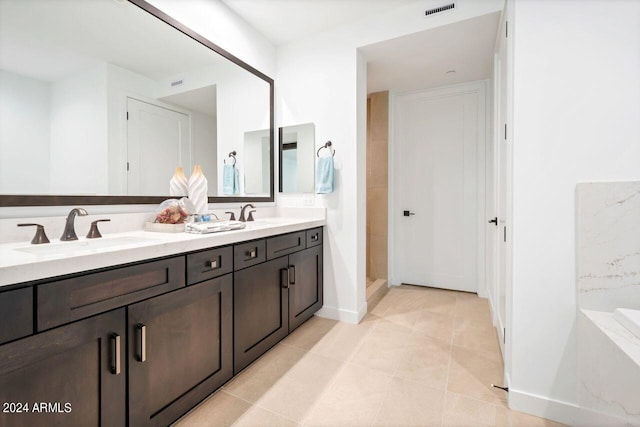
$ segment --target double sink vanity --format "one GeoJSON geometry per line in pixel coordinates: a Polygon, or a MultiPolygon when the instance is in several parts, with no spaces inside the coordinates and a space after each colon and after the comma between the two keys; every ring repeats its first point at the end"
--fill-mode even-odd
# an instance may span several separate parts
{"type": "Polygon", "coordinates": [[[101,239],[34,245],[11,243],[0,245],[0,310],[3,318],[0,327],[0,402],[7,407],[0,411],[0,425],[23,426],[46,425],[83,426],[164,426],[172,423],[295,329],[323,306],[323,219],[274,218],[249,223],[245,229],[205,235],[137,231],[107,235],[101,239]]]}
{"type": "Polygon", "coordinates": [[[142,230],[141,216],[168,198],[168,182],[177,165],[188,172],[200,165],[208,178],[208,204],[274,203],[276,182],[274,153],[278,147],[280,192],[309,193],[314,189],[315,140],[313,123],[280,128],[280,144],[276,146],[274,79],[236,57],[145,0],[80,2],[66,9],[60,3],[40,2],[36,10],[21,0],[8,1],[0,18],[6,38],[27,62],[0,72],[11,91],[0,91],[21,114],[1,123],[7,134],[21,137],[1,142],[6,167],[0,173],[0,236],[3,242],[18,242],[7,235],[19,232],[22,243],[0,243],[0,426],[166,426],[173,422],[313,315],[323,304],[323,240],[324,212],[287,215],[278,207],[274,216],[248,223],[244,229],[211,234],[159,233],[142,230]],[[139,206],[125,210],[129,219],[101,225],[105,237],[29,245],[25,228],[16,231],[17,223],[45,223],[51,238],[59,234],[63,219],[55,217],[47,223],[33,218],[41,207],[57,216],[60,207],[108,205],[101,211],[122,212],[120,205],[139,206]],[[229,165],[239,176],[240,187],[231,193],[224,191],[224,169],[229,165]],[[69,64],[68,74],[50,75],[61,64],[69,64]],[[92,46],[89,67],[82,60],[87,46],[92,46]],[[54,52],[74,53],[57,59],[54,52]],[[79,64],[71,64],[70,56],[77,56],[79,64]]]}

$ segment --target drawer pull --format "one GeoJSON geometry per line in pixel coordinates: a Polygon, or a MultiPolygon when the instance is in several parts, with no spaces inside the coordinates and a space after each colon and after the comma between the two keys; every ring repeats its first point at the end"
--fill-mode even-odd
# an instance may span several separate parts
{"type": "Polygon", "coordinates": [[[284,288],[289,288],[289,269],[287,268],[280,269],[281,286],[284,288]]]}
{"type": "Polygon", "coordinates": [[[289,273],[289,282],[290,284],[295,285],[296,279],[295,265],[290,265],[288,269],[289,273]],[[292,270],[292,274],[291,272],[292,270]]]}
{"type": "Polygon", "coordinates": [[[110,338],[112,343],[112,357],[111,370],[112,374],[117,375],[121,374],[121,337],[117,334],[113,333],[110,338]]]}
{"type": "Polygon", "coordinates": [[[319,234],[317,233],[311,235],[311,240],[314,241],[318,241],[319,237],[319,234]]]}
{"type": "Polygon", "coordinates": [[[247,259],[252,259],[257,258],[257,249],[258,249],[257,247],[250,250],[246,251],[245,256],[246,254],[247,259]]]}
{"type": "Polygon", "coordinates": [[[219,265],[218,260],[211,260],[206,262],[206,267],[210,269],[218,269],[219,267],[219,265]]]}
{"type": "Polygon", "coordinates": [[[139,351],[138,361],[141,362],[145,362],[146,360],[146,325],[142,324],[138,324],[137,327],[139,336],[140,348],[139,346],[140,352],[139,351]]]}

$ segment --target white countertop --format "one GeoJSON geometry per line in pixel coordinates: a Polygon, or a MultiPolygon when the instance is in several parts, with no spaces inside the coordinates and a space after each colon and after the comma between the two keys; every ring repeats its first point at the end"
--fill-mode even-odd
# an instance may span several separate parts
{"type": "Polygon", "coordinates": [[[274,217],[261,219],[254,222],[248,222],[245,229],[200,235],[184,233],[165,233],[142,231],[133,231],[104,235],[99,244],[105,245],[107,240],[113,240],[113,246],[92,247],[90,242],[83,246],[76,243],[87,240],[82,238],[75,242],[62,242],[53,239],[49,245],[59,245],[62,249],[65,244],[75,244],[72,251],[66,250],[62,253],[33,254],[19,250],[42,245],[31,245],[27,242],[0,244],[0,287],[9,285],[134,262],[236,243],[325,225],[326,221],[322,218],[299,218],[274,217]]]}

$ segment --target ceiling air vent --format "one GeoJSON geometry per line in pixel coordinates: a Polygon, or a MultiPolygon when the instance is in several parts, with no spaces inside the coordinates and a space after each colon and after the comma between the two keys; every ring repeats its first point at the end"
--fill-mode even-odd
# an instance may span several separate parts
{"type": "Polygon", "coordinates": [[[455,8],[455,3],[452,3],[447,5],[436,8],[431,9],[425,11],[425,16],[429,16],[438,13],[455,8]]]}

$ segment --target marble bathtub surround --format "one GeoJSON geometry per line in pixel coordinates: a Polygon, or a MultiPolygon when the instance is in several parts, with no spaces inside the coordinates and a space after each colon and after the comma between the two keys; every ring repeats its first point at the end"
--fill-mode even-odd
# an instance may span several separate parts
{"type": "Polygon", "coordinates": [[[582,310],[578,313],[579,337],[578,341],[579,387],[579,402],[583,412],[583,418],[580,425],[591,426],[619,425],[640,426],[640,339],[635,336],[615,319],[612,313],[598,311],[582,310]]]}
{"type": "Polygon", "coordinates": [[[640,340],[614,318],[614,311],[619,308],[640,309],[640,182],[618,182],[614,183],[586,183],[577,185],[577,286],[578,308],[577,316],[579,405],[582,411],[578,425],[590,426],[621,425],[640,426],[640,340]]]}
{"type": "Polygon", "coordinates": [[[578,306],[583,309],[611,312],[619,307],[640,309],[640,182],[619,182],[615,183],[585,183],[577,185],[577,250],[578,306]]]}

